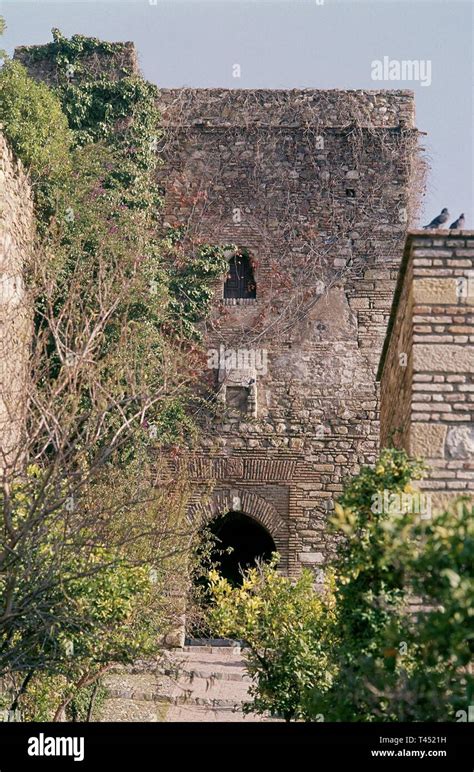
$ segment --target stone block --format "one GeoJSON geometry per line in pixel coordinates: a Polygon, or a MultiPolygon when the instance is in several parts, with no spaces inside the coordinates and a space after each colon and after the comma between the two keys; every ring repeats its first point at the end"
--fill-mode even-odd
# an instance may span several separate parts
{"type": "Polygon", "coordinates": [[[451,305],[458,303],[458,285],[455,277],[444,277],[442,278],[435,277],[431,278],[416,278],[413,282],[413,298],[415,303],[422,304],[451,305]]]}
{"type": "Polygon", "coordinates": [[[447,457],[455,459],[474,459],[474,425],[470,425],[450,427],[447,433],[446,442],[447,457]]]}
{"type": "Polygon", "coordinates": [[[438,424],[420,423],[412,423],[410,431],[410,453],[415,456],[429,459],[434,458],[444,458],[444,448],[447,431],[447,426],[438,424]]]}
{"type": "Polygon", "coordinates": [[[302,564],[320,564],[324,563],[324,555],[320,552],[302,552],[299,554],[299,558],[302,564]]]}
{"type": "Polygon", "coordinates": [[[436,371],[446,373],[474,373],[474,348],[470,346],[464,346],[452,344],[415,344],[413,347],[413,369],[418,371],[425,372],[436,371]]]}

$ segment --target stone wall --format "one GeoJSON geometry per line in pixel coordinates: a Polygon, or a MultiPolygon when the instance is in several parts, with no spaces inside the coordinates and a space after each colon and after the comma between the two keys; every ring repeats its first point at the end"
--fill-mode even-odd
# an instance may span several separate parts
{"type": "Polygon", "coordinates": [[[441,504],[453,495],[474,492],[474,232],[414,231],[408,237],[379,372],[381,383],[381,444],[387,445],[392,434],[396,445],[404,448],[412,455],[424,457],[430,467],[429,477],[421,484],[422,488],[433,492],[433,502],[441,504]],[[400,365],[400,354],[405,354],[409,366],[400,365]]]}
{"type": "Polygon", "coordinates": [[[33,233],[33,206],[30,185],[21,165],[14,157],[4,136],[0,132],[0,467],[5,468],[7,464],[13,463],[17,452],[22,416],[26,367],[31,329],[25,296],[23,272],[32,247],[33,233]]]}
{"type": "Polygon", "coordinates": [[[392,307],[400,311],[391,315],[383,352],[383,370],[384,376],[381,382],[380,414],[381,446],[383,447],[393,444],[409,452],[410,444],[412,389],[413,377],[413,266],[410,260],[411,242],[408,238],[406,245],[392,307]]]}
{"type": "Polygon", "coordinates": [[[165,193],[165,223],[184,227],[193,240],[234,245],[247,250],[253,264],[257,298],[231,301],[223,297],[223,280],[217,284],[213,314],[203,330],[207,351],[242,352],[254,360],[204,372],[207,398],[216,399],[216,410],[199,412],[205,438],[190,468],[195,487],[193,514],[206,519],[238,507],[268,528],[282,557],[282,569],[296,575],[302,565],[322,566],[333,548],[325,524],[345,476],[357,472],[361,464],[373,461],[378,449],[378,395],[375,375],[385,332],[407,227],[415,212],[414,192],[418,173],[412,92],[182,90],[161,91],[160,104],[165,132],[159,178],[165,193]],[[227,404],[225,388],[230,385],[249,389],[249,410],[244,416],[227,404]],[[210,501],[203,501],[203,481],[211,480],[216,487],[210,501]]]}

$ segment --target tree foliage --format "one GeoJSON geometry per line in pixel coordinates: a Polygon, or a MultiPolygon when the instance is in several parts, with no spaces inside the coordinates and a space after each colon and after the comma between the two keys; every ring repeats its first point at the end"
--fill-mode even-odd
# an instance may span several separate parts
{"type": "MultiPolygon", "coordinates": [[[[4,131],[34,182],[37,237],[32,257],[25,269],[25,306],[32,311],[33,325],[27,372],[21,395],[21,421],[16,448],[2,449],[0,572],[0,674],[11,683],[11,706],[24,708],[25,717],[65,717],[81,691],[90,689],[112,663],[130,663],[135,657],[158,654],[165,634],[175,626],[180,610],[174,597],[183,593],[191,530],[185,519],[187,482],[181,475],[170,478],[162,455],[192,442],[196,429],[189,406],[201,357],[198,324],[208,313],[213,281],[224,270],[223,248],[185,243],[181,233],[160,229],[161,195],[154,181],[158,119],[155,86],[125,72],[119,81],[83,71],[81,81],[73,84],[63,77],[55,91],[30,79],[21,64],[8,62],[0,73],[0,101],[3,106],[4,131]],[[36,713],[30,694],[40,695],[36,713]]],[[[110,45],[77,36],[68,41],[57,30],[46,52],[60,73],[84,51],[95,54],[110,45]]]]}
{"type": "Polygon", "coordinates": [[[328,687],[331,681],[331,671],[327,653],[326,638],[333,612],[330,594],[321,599],[313,590],[313,576],[308,570],[293,584],[274,570],[278,560],[277,554],[270,563],[246,571],[241,587],[234,587],[215,570],[211,571],[209,590],[215,602],[210,611],[209,618],[212,629],[220,635],[245,641],[248,647],[247,668],[254,681],[249,691],[254,700],[245,706],[246,711],[268,712],[272,715],[282,716],[287,720],[304,717],[303,698],[315,682],[328,687]]]}
{"type": "Polygon", "coordinates": [[[474,677],[468,672],[474,649],[474,514],[471,501],[458,501],[447,511],[432,517],[419,509],[419,492],[410,484],[421,477],[424,466],[401,451],[384,449],[375,467],[365,467],[348,483],[336,506],[332,524],[339,538],[337,557],[326,570],[326,589],[322,594],[313,588],[310,578],[303,578],[304,594],[300,596],[301,584],[277,575],[274,565],[245,573],[243,588],[233,589],[213,573],[211,577],[211,589],[215,604],[210,616],[214,629],[243,639],[249,644],[248,669],[254,680],[253,701],[247,709],[306,720],[343,721],[465,721],[474,691],[474,677]],[[384,495],[390,506],[377,506],[377,499],[384,495]],[[307,630],[309,609],[318,609],[307,630]],[[278,597],[278,603],[267,602],[278,597]]]}
{"type": "Polygon", "coordinates": [[[69,151],[73,141],[73,136],[69,128],[67,118],[62,111],[60,101],[45,84],[36,82],[31,79],[22,65],[14,61],[7,61],[2,68],[0,82],[0,111],[2,127],[16,154],[30,171],[35,182],[44,177],[59,179],[66,177],[70,168],[69,151]]]}

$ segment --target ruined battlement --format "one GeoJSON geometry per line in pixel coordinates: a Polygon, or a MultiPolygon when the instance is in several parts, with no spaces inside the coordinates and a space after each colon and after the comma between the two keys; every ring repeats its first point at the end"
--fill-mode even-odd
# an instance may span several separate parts
{"type": "Polygon", "coordinates": [[[164,126],[214,128],[243,127],[270,127],[294,129],[307,126],[319,126],[329,129],[345,129],[355,123],[362,128],[392,129],[397,128],[413,129],[415,125],[415,108],[413,92],[408,90],[328,90],[306,89],[278,90],[259,89],[255,90],[231,89],[161,89],[159,101],[164,126]]]}
{"type": "MultiPolygon", "coordinates": [[[[139,75],[139,68],[136,50],[133,42],[122,42],[110,44],[103,44],[102,49],[91,51],[85,50],[83,55],[78,56],[74,72],[74,82],[80,82],[83,73],[87,73],[88,78],[94,75],[98,76],[106,76],[113,80],[118,80],[128,75],[139,75]]],[[[65,80],[64,70],[59,71],[53,59],[48,56],[48,51],[54,48],[54,42],[40,46],[20,46],[15,49],[14,58],[24,66],[31,77],[52,87],[62,84],[65,80]]]]}

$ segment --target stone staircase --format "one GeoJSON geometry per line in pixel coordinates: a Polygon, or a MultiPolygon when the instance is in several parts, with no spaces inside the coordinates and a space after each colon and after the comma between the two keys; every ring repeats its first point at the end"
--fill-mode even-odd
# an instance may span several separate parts
{"type": "Polygon", "coordinates": [[[271,719],[260,716],[243,714],[242,705],[247,699],[250,682],[245,670],[240,646],[194,645],[166,652],[160,661],[139,663],[132,668],[122,669],[108,675],[104,682],[108,693],[99,721],[151,722],[251,721],[267,721],[271,719]]]}

